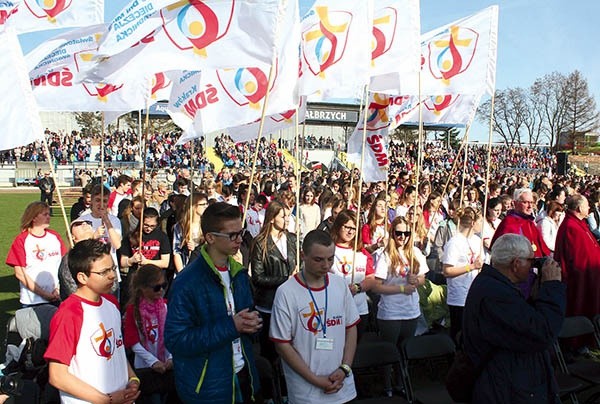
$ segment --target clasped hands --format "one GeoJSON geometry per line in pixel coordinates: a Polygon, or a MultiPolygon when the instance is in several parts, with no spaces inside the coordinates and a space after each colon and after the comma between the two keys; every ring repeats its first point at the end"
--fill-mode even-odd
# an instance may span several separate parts
{"type": "Polygon", "coordinates": [[[262,328],[263,320],[258,311],[251,311],[247,308],[238,312],[233,316],[233,320],[235,324],[236,329],[240,334],[243,333],[252,334],[258,332],[262,328]]]}

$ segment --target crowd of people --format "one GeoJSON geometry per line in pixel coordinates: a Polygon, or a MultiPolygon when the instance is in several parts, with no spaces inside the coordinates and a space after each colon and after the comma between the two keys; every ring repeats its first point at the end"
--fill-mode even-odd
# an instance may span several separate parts
{"type": "MultiPolygon", "coordinates": [[[[545,355],[565,314],[592,317],[600,312],[595,286],[600,279],[600,180],[596,177],[548,176],[556,161],[547,149],[494,148],[490,181],[485,183],[487,148],[469,147],[467,170],[450,171],[458,156],[435,143],[425,144],[420,176],[416,172],[418,154],[416,144],[390,143],[392,161],[387,182],[360,184],[358,170],[293,172],[280,155],[277,146],[263,139],[259,145],[262,170],[251,182],[247,168],[257,143],[235,143],[224,135],[217,138],[215,149],[226,164],[222,171],[203,170],[199,182],[186,167],[175,170],[162,180],[152,170],[145,182],[133,173],[111,172],[111,179],[89,178],[71,212],[71,251],[60,235],[51,229],[48,187],[42,187],[42,201],[30,204],[23,215],[21,229],[6,259],[20,283],[20,301],[24,308],[48,303],[60,307],[52,323],[49,349],[50,381],[65,395],[106,402],[149,402],[180,399],[184,402],[257,402],[278,399],[271,383],[263,381],[260,396],[256,363],[265,361],[275,369],[281,358],[286,385],[283,393],[293,402],[346,402],[357,396],[351,369],[356,345],[369,330],[400,349],[405,338],[431,332],[447,332],[458,344],[460,339],[475,362],[484,362],[490,351],[503,350],[502,359],[489,368],[474,395],[491,402],[502,402],[502,391],[529,390],[515,371],[517,356],[510,345],[516,336],[538,338],[525,362],[542,380],[544,388],[534,393],[552,400],[557,395],[545,355]],[[105,319],[115,336],[123,336],[110,353],[121,358],[88,374],[80,367],[93,353],[79,348],[79,341],[92,338],[98,330],[86,325],[86,316],[105,319]],[[553,324],[541,338],[533,326],[547,320],[553,324]],[[493,385],[489,381],[502,376],[511,387],[493,385]],[[131,366],[125,363],[125,347],[135,355],[131,366]],[[503,297],[490,290],[496,287],[512,291],[503,297]],[[97,372],[109,375],[110,381],[96,382],[97,372]],[[520,315],[532,321],[516,322],[507,318],[520,315]],[[483,316],[492,320],[485,326],[478,320],[483,316]],[[73,377],[85,383],[68,384],[73,377]],[[259,347],[254,358],[252,343],[259,347]]],[[[147,154],[168,168],[175,150],[171,136],[154,136],[147,154]]],[[[184,147],[181,164],[189,163],[189,149],[184,147]]]]}

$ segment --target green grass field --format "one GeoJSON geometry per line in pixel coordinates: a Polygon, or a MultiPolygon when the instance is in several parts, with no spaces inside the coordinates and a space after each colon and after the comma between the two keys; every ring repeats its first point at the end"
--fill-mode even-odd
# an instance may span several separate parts
{"type": "MultiPolygon", "coordinates": [[[[3,262],[0,266],[0,362],[2,362],[4,357],[4,345],[6,326],[8,320],[20,306],[19,299],[19,286],[18,282],[14,276],[14,272],[11,267],[7,266],[5,262],[9,249],[14,239],[19,232],[20,222],[21,216],[28,204],[39,199],[39,192],[20,193],[12,192],[2,192],[0,196],[0,258],[3,262]]],[[[65,224],[59,207],[54,207],[51,222],[51,228],[57,231],[63,237],[63,241],[67,244],[65,224]]],[[[68,216],[70,208],[74,201],[70,200],[65,202],[68,216]]]]}

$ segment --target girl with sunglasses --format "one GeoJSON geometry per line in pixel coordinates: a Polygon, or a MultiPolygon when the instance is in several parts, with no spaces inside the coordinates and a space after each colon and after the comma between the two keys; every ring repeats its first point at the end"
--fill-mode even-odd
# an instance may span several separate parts
{"type": "Polygon", "coordinates": [[[425,283],[425,274],[429,271],[425,257],[418,247],[414,246],[410,223],[405,218],[398,216],[392,221],[390,239],[382,257],[377,262],[375,273],[375,277],[378,281],[373,288],[374,292],[381,295],[378,307],[377,317],[380,331],[382,336],[385,340],[393,343],[400,347],[401,342],[406,338],[414,336],[417,326],[418,319],[421,313],[417,288],[425,283]]]}
{"type": "Polygon", "coordinates": [[[136,402],[149,403],[176,402],[172,357],[165,347],[164,338],[164,329],[167,312],[166,301],[163,297],[167,284],[163,269],[151,264],[141,266],[135,273],[129,284],[129,299],[124,318],[124,345],[134,353],[134,367],[141,382],[142,397],[136,402]],[[170,396],[168,401],[166,395],[170,396]]]}

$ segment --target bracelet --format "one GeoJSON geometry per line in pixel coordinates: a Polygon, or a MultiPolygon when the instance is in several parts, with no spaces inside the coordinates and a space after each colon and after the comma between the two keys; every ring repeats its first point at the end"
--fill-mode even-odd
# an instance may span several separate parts
{"type": "Polygon", "coordinates": [[[357,283],[353,284],[353,287],[355,291],[355,293],[360,293],[362,292],[362,288],[360,284],[361,283],[357,283]]]}
{"type": "Polygon", "coordinates": [[[352,370],[349,365],[342,363],[338,368],[342,370],[344,372],[345,376],[346,377],[347,377],[351,376],[352,372],[352,370]]]}
{"type": "Polygon", "coordinates": [[[400,285],[400,293],[404,293],[405,289],[404,285],[400,285]]]}
{"type": "Polygon", "coordinates": [[[109,399],[109,404],[112,404],[113,403],[113,399],[112,394],[108,393],[107,394],[107,395],[109,399]]]}
{"type": "Polygon", "coordinates": [[[138,385],[141,385],[140,379],[136,376],[133,376],[128,379],[128,383],[135,382],[137,382],[138,385]]]}
{"type": "Polygon", "coordinates": [[[470,272],[471,271],[471,267],[470,264],[467,264],[466,267],[466,273],[470,272]]]}

